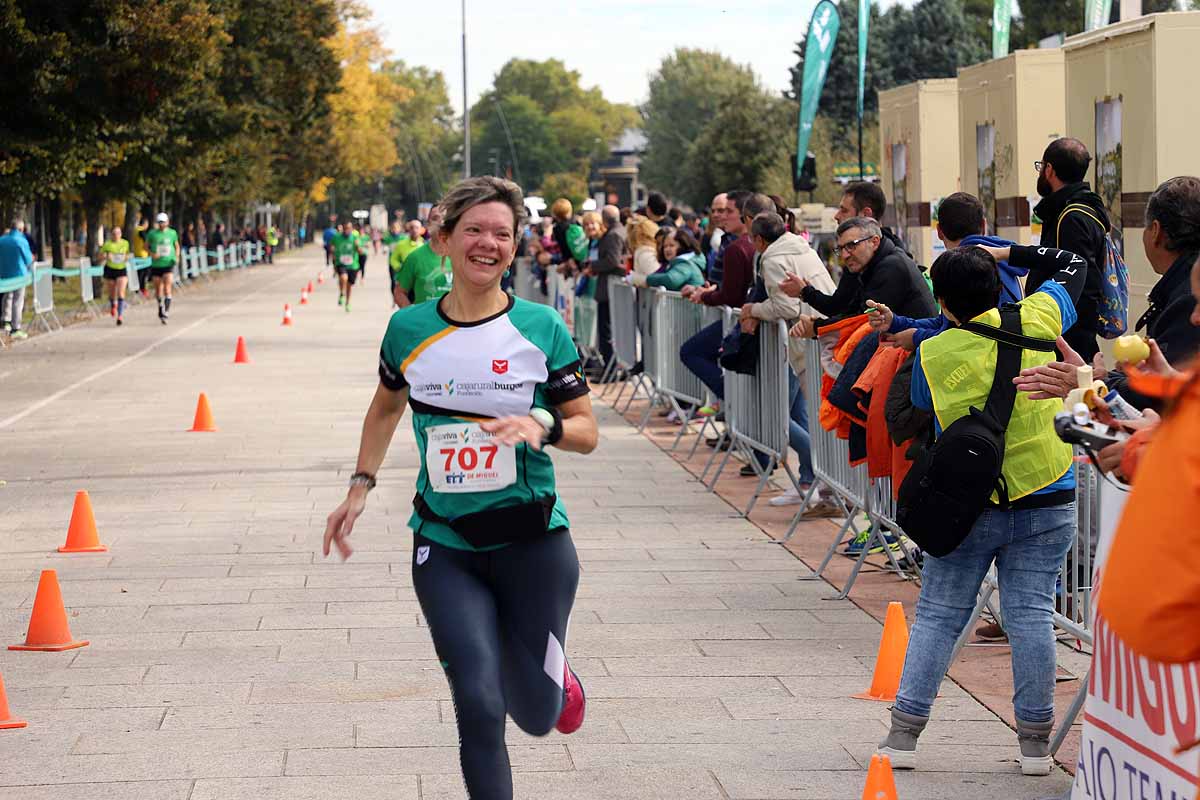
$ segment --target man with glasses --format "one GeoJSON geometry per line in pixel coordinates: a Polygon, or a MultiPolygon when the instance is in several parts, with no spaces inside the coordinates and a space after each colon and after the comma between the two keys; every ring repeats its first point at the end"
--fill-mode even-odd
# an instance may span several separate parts
{"type": "MultiPolygon", "coordinates": [[[[868,299],[887,305],[895,312],[900,306],[910,311],[897,313],[916,318],[937,316],[937,307],[927,283],[914,263],[895,244],[884,238],[877,220],[865,217],[853,217],[841,223],[837,229],[837,245],[835,249],[844,271],[833,295],[823,294],[798,276],[789,276],[782,285],[783,290],[791,296],[800,298],[818,312],[828,317],[848,316],[864,312],[868,299]]],[[[813,336],[812,316],[802,316],[792,335],[807,337],[813,336]]]]}
{"type": "MultiPolygon", "coordinates": [[[[1112,225],[1103,201],[1084,180],[1091,158],[1086,146],[1077,139],[1063,137],[1047,145],[1042,160],[1033,163],[1038,172],[1037,191],[1043,199],[1033,211],[1043,222],[1040,245],[1076,253],[1088,263],[1083,291],[1076,303],[1078,321],[1062,338],[1089,364],[1098,352],[1099,310],[1104,299],[1103,272],[1107,255],[1105,238],[1112,225]]],[[[1047,273],[1031,271],[1026,282],[1026,294],[1033,294],[1051,275],[1047,273]]]]}
{"type": "Polygon", "coordinates": [[[880,224],[883,238],[888,240],[911,259],[911,255],[904,243],[889,227],[884,226],[882,222],[886,209],[886,197],[881,187],[875,183],[864,181],[847,184],[834,216],[838,225],[853,217],[864,217],[873,219],[880,224]]]}

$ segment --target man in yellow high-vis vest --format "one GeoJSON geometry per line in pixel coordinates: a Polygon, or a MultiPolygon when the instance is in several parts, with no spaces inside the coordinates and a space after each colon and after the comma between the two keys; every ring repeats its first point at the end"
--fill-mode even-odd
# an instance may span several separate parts
{"type": "MultiPolygon", "coordinates": [[[[1053,763],[1048,744],[1054,718],[1055,644],[1052,619],[1057,575],[1076,530],[1075,483],[1071,448],[1056,436],[1053,420],[1062,403],[1018,393],[1006,431],[1002,473],[1007,486],[1008,504],[988,506],[958,548],[942,557],[925,554],[922,587],[889,735],[878,751],[889,756],[895,769],[915,769],[917,739],[925,727],[957,639],[970,619],[982,581],[994,561],[998,571],[1004,626],[1012,646],[1014,705],[1024,775],[1048,775],[1053,763]]],[[[931,268],[934,293],[952,327],[918,344],[910,392],[913,406],[932,412],[937,435],[973,408],[985,408],[996,368],[998,342],[961,328],[969,321],[999,329],[1001,284],[997,260],[1051,274],[1052,278],[1019,304],[1022,335],[1042,340],[1057,340],[1076,320],[1075,304],[1084,285],[1087,263],[1077,255],[1056,249],[1017,246],[1005,247],[961,247],[942,254],[931,268]]],[[[910,327],[914,321],[894,316],[886,306],[877,306],[875,326],[892,332],[910,327]]],[[[1021,351],[1021,368],[1035,367],[1053,359],[1053,353],[1026,349],[1021,351]]]]}

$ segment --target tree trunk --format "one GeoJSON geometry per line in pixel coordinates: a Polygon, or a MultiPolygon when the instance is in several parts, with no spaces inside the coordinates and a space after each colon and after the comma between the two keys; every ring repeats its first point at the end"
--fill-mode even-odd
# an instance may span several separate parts
{"type": "Polygon", "coordinates": [[[86,238],[85,251],[82,256],[93,259],[100,246],[99,238],[100,216],[103,200],[98,196],[85,196],[83,205],[86,217],[86,238]]]}
{"type": "Polygon", "coordinates": [[[124,222],[122,228],[123,235],[127,240],[132,241],[139,218],[140,210],[140,204],[136,201],[128,198],[125,202],[125,207],[124,222]]]}
{"type": "Polygon", "coordinates": [[[62,216],[62,203],[61,196],[55,195],[47,201],[47,218],[46,222],[51,244],[53,266],[62,269],[65,264],[61,226],[62,216]]]}

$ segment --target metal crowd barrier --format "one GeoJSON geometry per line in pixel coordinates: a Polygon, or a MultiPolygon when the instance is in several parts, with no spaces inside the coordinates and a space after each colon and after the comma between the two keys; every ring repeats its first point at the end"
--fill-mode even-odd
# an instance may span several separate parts
{"type": "MultiPolygon", "coordinates": [[[[613,354],[601,380],[610,381],[618,370],[624,370],[627,377],[638,360],[638,334],[636,314],[637,300],[635,289],[618,277],[609,277],[609,302],[610,324],[613,348],[613,354]]],[[[627,380],[621,383],[614,407],[624,393],[627,380]]],[[[601,396],[607,394],[616,383],[607,382],[601,396]]]]}
{"type": "Polygon", "coordinates": [[[574,302],[574,340],[584,363],[601,360],[598,344],[598,321],[599,314],[598,303],[594,298],[585,296],[577,296],[574,302]]]}
{"type": "Polygon", "coordinates": [[[838,600],[848,596],[872,549],[879,546],[887,556],[889,568],[902,578],[914,577],[915,562],[902,531],[897,523],[890,479],[869,479],[865,463],[851,467],[848,442],[838,438],[835,432],[825,430],[819,423],[822,398],[822,344],[817,338],[805,341],[805,371],[802,388],[808,414],[812,461],[815,478],[797,511],[784,538],[785,543],[793,537],[809,504],[823,495],[840,506],[845,517],[816,570],[804,580],[820,579],[842,543],[859,535],[858,516],[865,513],[868,526],[867,539],[843,588],[837,595],[838,600]],[[890,530],[906,563],[902,563],[886,538],[890,530]]]}
{"type": "Polygon", "coordinates": [[[53,270],[48,262],[38,262],[33,265],[32,273],[33,295],[33,319],[31,324],[40,324],[48,333],[63,327],[54,309],[53,292],[53,270]]]}
{"type": "MultiPolygon", "coordinates": [[[[697,418],[703,419],[700,435],[712,424],[710,418],[699,418],[696,413],[707,397],[707,390],[702,381],[683,365],[679,355],[681,346],[706,325],[720,319],[720,309],[697,305],[684,298],[679,293],[659,288],[640,290],[644,294],[654,294],[647,312],[647,323],[644,327],[643,353],[652,363],[651,379],[656,387],[658,396],[678,418],[680,428],[671,447],[672,452],[677,448],[684,435],[690,432],[690,423],[697,418]]],[[[642,428],[648,422],[652,407],[648,407],[642,422],[642,428]]]]}
{"type": "MultiPolygon", "coordinates": [[[[755,374],[749,375],[724,370],[724,408],[726,428],[721,438],[730,442],[709,484],[710,489],[714,487],[734,451],[740,452],[755,471],[759,481],[742,516],[749,515],[776,467],[782,466],[793,486],[799,487],[798,479],[786,459],[790,418],[788,382],[789,364],[787,356],[787,326],[783,321],[760,322],[757,335],[758,360],[755,374]],[[760,457],[767,459],[764,465],[760,457]]],[[[738,314],[734,309],[723,308],[723,329],[727,334],[740,324],[738,314]]],[[[720,443],[710,458],[710,465],[722,451],[720,443]]]]}
{"type": "Polygon", "coordinates": [[[547,295],[542,289],[542,281],[533,271],[533,257],[524,256],[514,259],[513,268],[514,272],[513,289],[516,297],[541,304],[549,304],[549,299],[547,295]]]}

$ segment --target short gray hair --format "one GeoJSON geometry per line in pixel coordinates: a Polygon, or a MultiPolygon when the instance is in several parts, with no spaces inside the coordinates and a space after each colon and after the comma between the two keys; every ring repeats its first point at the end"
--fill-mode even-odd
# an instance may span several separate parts
{"type": "Polygon", "coordinates": [[[465,179],[457,184],[444,196],[439,204],[444,213],[441,229],[449,233],[453,231],[464,214],[473,207],[492,202],[498,202],[507,206],[513,214],[514,226],[514,235],[520,231],[527,217],[523,194],[519,186],[514,182],[491,176],[484,176],[465,179]]]}
{"type": "Polygon", "coordinates": [[[602,223],[606,228],[611,229],[620,224],[620,209],[614,205],[604,205],[601,211],[601,217],[602,223]]]}
{"type": "Polygon", "coordinates": [[[751,234],[760,237],[769,244],[775,243],[786,231],[786,226],[782,217],[774,212],[763,212],[754,217],[751,226],[751,234]]]}
{"type": "Polygon", "coordinates": [[[879,224],[875,219],[867,217],[853,217],[845,221],[839,225],[836,231],[836,235],[840,236],[845,232],[851,229],[858,228],[868,237],[882,237],[882,230],[879,224]]]}

